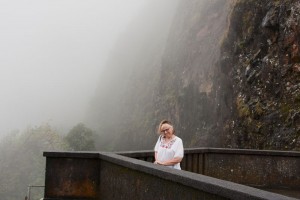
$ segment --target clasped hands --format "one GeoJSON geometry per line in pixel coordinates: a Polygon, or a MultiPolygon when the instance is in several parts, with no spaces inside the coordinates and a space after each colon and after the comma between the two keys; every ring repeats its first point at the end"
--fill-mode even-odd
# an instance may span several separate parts
{"type": "Polygon", "coordinates": [[[158,161],[157,160],[153,163],[155,164],[162,165],[164,165],[164,162],[158,161]]]}

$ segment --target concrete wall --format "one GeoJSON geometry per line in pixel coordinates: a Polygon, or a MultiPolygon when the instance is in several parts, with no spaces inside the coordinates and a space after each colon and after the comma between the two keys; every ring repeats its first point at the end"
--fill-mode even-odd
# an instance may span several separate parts
{"type": "MultiPolygon", "coordinates": [[[[264,191],[243,185],[181,170],[176,170],[156,165],[136,159],[127,157],[113,153],[97,152],[45,152],[44,155],[47,159],[46,166],[45,195],[45,200],[64,199],[134,199],[273,199],[293,199],[288,197],[264,191]]],[[[218,163],[220,159],[227,160],[226,155],[212,154],[211,158],[204,157],[204,162],[208,163],[205,168],[218,167],[218,163]],[[213,159],[218,159],[215,165],[213,159]]],[[[212,170],[210,173],[217,176],[221,170],[212,170]]],[[[152,152],[141,152],[149,156],[152,152]]],[[[139,154],[139,159],[148,159],[144,157],[139,154]]],[[[190,151],[191,155],[195,153],[195,149],[190,151]]],[[[231,167],[222,169],[227,170],[232,171],[231,167]]],[[[133,152],[124,154],[133,156],[133,152]]],[[[298,178],[299,178],[299,174],[295,174],[298,178]]],[[[294,172],[299,173],[296,169],[294,172]]],[[[199,155],[197,159],[199,163],[199,155]]],[[[235,172],[236,168],[232,170],[235,172]]],[[[297,162],[292,163],[297,164],[297,162]]]]}
{"type": "Polygon", "coordinates": [[[263,155],[243,154],[225,154],[211,153],[205,157],[205,169],[204,173],[205,175],[242,184],[263,188],[280,188],[299,189],[300,192],[300,157],[293,157],[263,155]]]}
{"type": "Polygon", "coordinates": [[[99,186],[100,162],[98,153],[62,153],[44,153],[47,157],[46,162],[45,189],[44,196],[48,199],[93,199],[98,196],[99,186]]]}
{"type": "MultiPolygon", "coordinates": [[[[300,189],[300,152],[284,151],[258,150],[234,149],[210,148],[198,148],[194,149],[185,149],[185,156],[181,165],[182,169],[188,171],[238,183],[263,188],[280,188],[300,189]]],[[[141,152],[123,152],[119,154],[142,160],[153,160],[153,151],[143,151],[141,152]]]]}
{"type": "Polygon", "coordinates": [[[170,180],[165,177],[171,176],[175,176],[167,173],[160,172],[160,175],[156,175],[150,169],[146,169],[146,172],[125,167],[115,163],[109,162],[103,160],[101,163],[100,184],[99,199],[113,200],[118,199],[122,199],[126,200],[131,199],[142,199],[146,200],[161,199],[190,199],[188,200],[199,199],[201,196],[201,199],[227,199],[219,194],[215,194],[208,191],[199,190],[199,189],[188,186],[190,185],[183,184],[178,181],[170,180]]]}

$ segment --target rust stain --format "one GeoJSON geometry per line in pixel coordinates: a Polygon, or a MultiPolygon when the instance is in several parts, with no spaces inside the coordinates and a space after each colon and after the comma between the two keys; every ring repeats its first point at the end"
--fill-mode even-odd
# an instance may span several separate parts
{"type": "Polygon", "coordinates": [[[60,186],[56,188],[53,188],[52,193],[56,195],[57,196],[66,196],[81,197],[85,197],[89,198],[91,197],[95,197],[97,192],[96,191],[96,185],[93,181],[86,179],[84,180],[78,181],[70,180],[62,181],[60,186]]]}

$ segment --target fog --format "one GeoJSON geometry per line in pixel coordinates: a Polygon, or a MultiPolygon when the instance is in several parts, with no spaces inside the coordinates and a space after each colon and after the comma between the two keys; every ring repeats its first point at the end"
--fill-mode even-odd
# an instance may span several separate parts
{"type": "Polygon", "coordinates": [[[67,130],[84,119],[87,108],[99,81],[98,78],[104,66],[110,51],[118,37],[143,6],[145,6],[145,1],[139,0],[47,0],[42,1],[38,0],[1,0],[0,5],[0,22],[1,26],[0,37],[0,90],[1,94],[0,103],[0,136],[16,129],[23,130],[27,125],[34,126],[43,123],[48,123],[62,130],[67,130]]]}

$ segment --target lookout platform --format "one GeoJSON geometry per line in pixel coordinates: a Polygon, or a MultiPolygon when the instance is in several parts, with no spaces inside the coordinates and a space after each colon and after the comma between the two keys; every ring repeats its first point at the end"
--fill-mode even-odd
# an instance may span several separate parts
{"type": "Polygon", "coordinates": [[[43,152],[46,159],[45,190],[44,200],[56,200],[61,199],[84,200],[136,199],[146,200],[159,199],[247,199],[255,200],[267,199],[272,200],[300,198],[300,152],[234,149],[212,148],[185,149],[185,155],[181,165],[182,170],[177,170],[153,164],[154,158],[154,151],[108,152],[43,152]]]}

